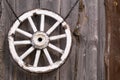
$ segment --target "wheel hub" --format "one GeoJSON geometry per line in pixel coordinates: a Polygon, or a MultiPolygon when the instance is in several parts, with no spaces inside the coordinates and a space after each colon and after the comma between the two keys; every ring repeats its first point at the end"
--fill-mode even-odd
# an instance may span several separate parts
{"type": "Polygon", "coordinates": [[[49,38],[46,33],[42,32],[37,32],[33,34],[32,40],[32,44],[35,48],[40,49],[46,48],[47,47],[49,42],[49,38]]]}

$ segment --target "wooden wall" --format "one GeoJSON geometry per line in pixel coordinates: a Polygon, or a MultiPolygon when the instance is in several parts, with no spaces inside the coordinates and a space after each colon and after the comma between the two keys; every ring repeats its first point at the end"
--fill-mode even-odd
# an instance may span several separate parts
{"type": "MultiPolygon", "coordinates": [[[[105,80],[104,59],[105,39],[105,27],[104,0],[80,0],[80,4],[78,4],[72,12],[71,14],[66,21],[70,25],[71,31],[73,34],[76,27],[76,25],[78,21],[80,27],[77,31],[77,36],[73,35],[72,35],[73,41],[71,50],[69,58],[67,60],[63,66],[56,70],[52,72],[44,74],[36,74],[25,72],[18,67],[12,59],[8,48],[7,35],[10,28],[12,24],[15,20],[16,19],[6,2],[6,0],[2,0],[2,12],[0,22],[0,80],[105,80]],[[79,16],[77,15],[80,14],[79,16]]],[[[63,17],[65,17],[68,13],[68,12],[75,2],[77,0],[9,0],[9,2],[12,6],[17,15],[19,16],[25,12],[32,9],[39,8],[43,8],[51,10],[58,13],[63,17]]]]}

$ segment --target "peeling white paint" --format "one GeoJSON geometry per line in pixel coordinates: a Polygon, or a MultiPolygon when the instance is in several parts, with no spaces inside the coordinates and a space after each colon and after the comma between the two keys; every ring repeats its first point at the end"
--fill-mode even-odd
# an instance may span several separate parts
{"type": "Polygon", "coordinates": [[[59,15],[47,10],[38,9],[34,9],[36,10],[29,11],[20,16],[19,19],[22,22],[20,22],[17,20],[15,21],[11,27],[11,28],[8,34],[8,39],[10,52],[12,56],[13,59],[17,62],[19,66],[25,70],[32,72],[39,73],[43,73],[51,71],[59,67],[64,63],[67,58],[68,57],[71,46],[72,40],[70,29],[70,27],[68,25],[65,21],[63,23],[63,18],[60,16],[59,15]],[[52,26],[50,30],[48,30],[49,35],[52,31],[54,31],[57,26],[58,28],[58,26],[61,22],[63,27],[64,25],[65,29],[65,33],[64,34],[56,35],[51,37],[47,36],[48,34],[47,35],[44,31],[44,25],[45,21],[44,16],[49,16],[57,20],[57,24],[56,22],[55,25],[52,26]],[[34,62],[35,62],[34,64],[29,66],[27,65],[26,64],[23,60],[23,59],[20,58],[20,56],[18,56],[18,53],[15,48],[15,44],[16,46],[21,45],[26,45],[28,44],[32,44],[32,45],[23,55],[25,55],[24,58],[30,54],[34,49],[35,47],[36,53],[36,58],[34,62]],[[49,40],[55,40],[60,39],[62,38],[66,38],[66,45],[64,50],[63,50],[58,47],[57,48],[54,44],[50,44],[53,46],[50,46],[49,40]],[[29,21],[34,32],[34,34],[29,33],[26,31],[22,31],[24,30],[19,29],[20,24],[26,20],[26,19],[30,19],[27,21],[29,21]],[[61,53],[61,57],[59,61],[57,61],[53,62],[51,56],[49,55],[49,51],[47,51],[47,47],[51,47],[53,50],[57,50],[56,51],[61,53]],[[37,29],[33,22],[31,17],[35,15],[34,14],[38,15],[42,15],[43,16],[42,20],[42,24],[40,26],[40,30],[42,31],[37,30],[37,29]],[[49,63],[49,65],[45,66],[36,66],[38,65],[38,61],[40,57],[41,50],[43,50],[43,52],[44,52],[49,63]],[[31,39],[29,40],[19,41],[15,41],[13,35],[13,34],[16,35],[15,32],[18,32],[24,36],[28,37],[31,39]],[[40,42],[36,42],[39,37],[41,38],[40,42]],[[36,32],[39,32],[40,34],[36,36],[36,32]],[[46,47],[40,47],[41,46],[40,44],[41,44],[46,47]],[[29,41],[31,40],[32,37],[33,39],[33,41],[29,41]],[[34,43],[36,44],[33,45],[33,42],[34,43]],[[42,39],[43,41],[43,42],[41,41],[42,39]],[[37,44],[37,47],[34,46],[36,46],[37,44]],[[35,34],[35,38],[34,36],[35,34]],[[47,41],[47,45],[46,43],[47,41]],[[41,43],[39,44],[37,43],[41,43]],[[40,48],[38,48],[39,46],[40,48]]]}

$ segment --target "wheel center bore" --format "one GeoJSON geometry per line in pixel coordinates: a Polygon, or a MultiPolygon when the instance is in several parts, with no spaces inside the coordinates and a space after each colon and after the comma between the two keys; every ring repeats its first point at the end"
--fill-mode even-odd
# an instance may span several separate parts
{"type": "Polygon", "coordinates": [[[38,41],[41,42],[42,40],[41,36],[39,39],[38,37],[38,41]]]}
{"type": "Polygon", "coordinates": [[[49,40],[49,38],[46,33],[42,32],[36,32],[35,34],[34,32],[32,39],[31,38],[32,44],[35,48],[42,49],[48,46],[49,40]]]}

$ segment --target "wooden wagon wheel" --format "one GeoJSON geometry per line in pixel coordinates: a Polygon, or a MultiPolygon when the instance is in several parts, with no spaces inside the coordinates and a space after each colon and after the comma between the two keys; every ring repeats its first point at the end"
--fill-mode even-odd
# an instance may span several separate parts
{"type": "Polygon", "coordinates": [[[69,54],[70,49],[71,45],[71,33],[68,24],[64,21],[62,20],[64,19],[57,14],[47,10],[38,9],[34,9],[36,10],[29,11],[25,13],[19,17],[19,20],[16,20],[13,24],[8,34],[8,39],[10,52],[12,56],[13,60],[15,60],[22,69],[23,67],[23,69],[31,72],[40,73],[48,72],[57,68],[64,63],[69,54]],[[64,50],[59,48],[54,45],[49,42],[53,40],[63,39],[61,38],[66,38],[66,43],[65,48],[64,50]],[[30,55],[33,50],[37,51],[36,52],[34,62],[32,66],[27,66],[24,60],[28,55],[30,55]],[[49,30],[45,32],[44,30],[45,26],[45,16],[48,16],[56,20],[56,22],[52,25],[49,30]],[[32,29],[34,32],[33,34],[19,28],[19,27],[26,19],[28,20],[30,24],[32,29]],[[50,55],[48,49],[47,49],[48,47],[54,50],[55,51],[59,52],[61,55],[60,59],[57,61],[53,62],[53,60],[50,55]],[[41,51],[43,51],[46,58],[49,63],[49,65],[43,66],[38,66],[39,60],[41,53],[41,51]],[[65,32],[66,33],[57,35],[53,36],[50,36],[50,34],[61,24],[63,25],[60,27],[65,27],[65,32]],[[30,48],[26,50],[23,54],[19,56],[17,51],[16,50],[16,46],[23,45],[28,45],[31,44],[30,48]],[[33,21],[32,16],[34,16],[34,14],[41,16],[40,26],[40,30],[37,29],[33,21]],[[29,40],[15,41],[14,36],[12,35],[16,35],[16,32],[23,35],[24,36],[29,38],[29,40]]]}

